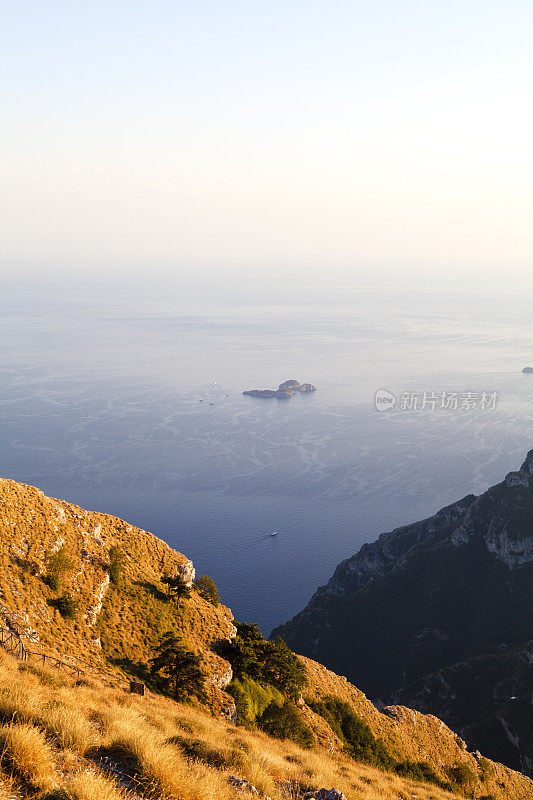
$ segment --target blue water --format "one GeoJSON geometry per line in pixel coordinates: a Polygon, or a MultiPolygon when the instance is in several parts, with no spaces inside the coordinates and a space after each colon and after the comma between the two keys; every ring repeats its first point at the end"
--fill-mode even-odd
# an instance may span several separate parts
{"type": "Polygon", "coordinates": [[[155,533],[194,560],[198,573],[210,573],[239,620],[258,621],[265,633],[301,609],[338,563],[385,530],[419,519],[469,492],[479,492],[517,467],[533,444],[533,377],[521,374],[522,367],[533,362],[533,313],[525,295],[458,291],[318,290],[301,286],[295,292],[258,292],[244,287],[234,293],[210,289],[141,289],[77,293],[62,287],[47,290],[11,289],[2,296],[2,390],[0,398],[0,475],[28,483],[87,508],[112,513],[155,533]],[[404,411],[399,407],[400,392],[499,392],[496,409],[404,411]],[[272,387],[291,377],[318,385],[316,394],[271,402],[242,396],[243,389],[272,387]],[[399,403],[387,414],[375,411],[373,394],[382,387],[396,393],[399,403]]]}

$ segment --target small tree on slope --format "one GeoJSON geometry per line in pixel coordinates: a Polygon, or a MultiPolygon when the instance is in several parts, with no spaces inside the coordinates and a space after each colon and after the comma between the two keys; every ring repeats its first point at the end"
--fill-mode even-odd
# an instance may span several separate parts
{"type": "Polygon", "coordinates": [[[196,589],[199,591],[202,596],[216,607],[219,605],[221,599],[218,589],[213,579],[204,573],[196,579],[194,584],[196,589]]]}
{"type": "Polygon", "coordinates": [[[168,632],[163,636],[157,649],[156,654],[150,661],[151,674],[160,687],[173,695],[176,700],[183,700],[195,696],[202,700],[205,696],[204,685],[204,675],[200,667],[201,661],[199,657],[188,648],[183,640],[172,632],[168,632]]]}
{"type": "Polygon", "coordinates": [[[181,575],[171,577],[170,576],[162,578],[162,583],[166,584],[169,595],[175,598],[177,608],[179,609],[180,601],[190,597],[192,590],[187,584],[181,575]]]}

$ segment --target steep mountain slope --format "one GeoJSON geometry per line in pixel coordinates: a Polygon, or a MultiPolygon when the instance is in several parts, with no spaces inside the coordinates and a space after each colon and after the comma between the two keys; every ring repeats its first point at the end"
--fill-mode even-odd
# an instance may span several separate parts
{"type": "Polygon", "coordinates": [[[222,691],[232,678],[229,665],[214,652],[214,644],[234,635],[233,614],[221,604],[217,609],[196,592],[179,614],[175,603],[169,603],[161,580],[163,576],[180,574],[190,583],[195,575],[192,562],[152,535],[112,516],[87,511],[63,501],[47,498],[36,488],[0,479],[0,622],[8,629],[21,633],[33,643],[33,648],[70,656],[74,655],[96,668],[120,667],[129,674],[142,673],[162,634],[169,629],[184,633],[195,649],[201,652],[209,676],[208,689],[210,703],[217,709],[233,707],[233,700],[222,691]],[[64,578],[64,588],[79,607],[76,620],[65,619],[53,605],[57,594],[46,584],[47,562],[62,547],[71,565],[64,578]],[[119,590],[109,579],[109,553],[113,546],[119,547],[124,555],[127,579],[119,590]]]}
{"type": "Polygon", "coordinates": [[[328,594],[347,596],[362,588],[374,578],[385,574],[392,570],[399,559],[404,556],[416,545],[441,541],[447,538],[464,518],[467,511],[476,499],[475,495],[469,495],[461,500],[440,510],[437,514],[420,522],[395,529],[391,532],[382,534],[376,542],[364,544],[358,553],[339,564],[327,585],[318,589],[316,595],[328,594]]]}
{"type": "MultiPolygon", "coordinates": [[[[19,637],[31,655],[19,664],[9,656],[0,656],[0,737],[8,750],[32,740],[47,756],[47,787],[65,781],[69,793],[60,797],[90,800],[96,796],[115,800],[117,787],[84,794],[76,783],[76,775],[98,771],[143,797],[225,798],[231,773],[260,784],[260,791],[280,799],[290,791],[282,781],[297,779],[303,788],[314,788],[333,780],[345,787],[349,798],[441,798],[453,796],[434,785],[428,786],[407,777],[420,762],[423,775],[477,797],[533,799],[533,784],[520,774],[468,752],[463,741],[435,717],[395,706],[379,711],[356,687],[319,664],[302,657],[307,683],[296,707],[312,736],[313,748],[308,754],[289,742],[279,743],[259,731],[249,733],[234,726],[235,701],[226,690],[232,679],[232,667],[219,653],[221,643],[231,641],[237,632],[229,609],[211,604],[196,590],[179,606],[168,597],[162,578],[180,573],[189,584],[194,577],[193,563],[155,537],[119,519],[45,497],[38,489],[6,480],[0,480],[0,638],[19,637]],[[144,700],[124,695],[129,677],[148,677],[147,666],[163,633],[169,630],[178,631],[200,658],[206,681],[206,698],[193,711],[151,693],[144,700]],[[403,767],[396,775],[387,765],[379,771],[352,761],[346,743],[321,710],[333,699],[344,702],[357,717],[369,742],[381,742],[390,764],[403,767]],[[39,654],[56,655],[81,670],[82,680],[56,677],[39,666],[39,654]],[[117,547],[125,559],[123,579],[118,584],[110,580],[111,563],[117,547]],[[51,566],[59,552],[64,559],[60,587],[51,580],[51,566]],[[72,618],[59,611],[58,598],[68,595],[76,606],[72,618]],[[235,755],[233,741],[240,736],[247,741],[243,755],[235,755]],[[146,774],[146,783],[139,787],[130,774],[146,774]],[[148,791],[150,780],[160,788],[148,791]]],[[[17,771],[17,761],[1,758],[0,770],[12,769],[20,796],[36,796],[17,771]]]]}
{"type": "MultiPolygon", "coordinates": [[[[533,637],[533,450],[518,472],[509,473],[504,481],[477,498],[469,496],[429,519],[383,535],[372,545],[365,545],[358,554],[339,565],[327,586],[319,589],[305,610],[273,633],[282,636],[291,648],[317,659],[339,671],[375,698],[401,698],[418,708],[438,714],[467,737],[470,744],[480,746],[507,763],[530,768],[532,755],[530,722],[533,685],[531,672],[527,667],[529,648],[523,645],[533,637]],[[504,682],[503,670],[511,665],[500,658],[509,648],[519,648],[517,659],[526,665],[520,672],[520,695],[526,707],[518,730],[502,710],[519,690],[504,682]],[[471,703],[465,703],[450,676],[466,681],[469,674],[471,703]],[[441,702],[436,686],[448,686],[445,703],[441,702]],[[510,694],[495,705],[493,694],[509,690],[510,694]],[[494,664],[499,664],[498,677],[494,676],[494,664]],[[414,688],[404,688],[417,681],[414,688]]],[[[513,716],[518,702],[512,701],[513,716]]]]}
{"type": "Polygon", "coordinates": [[[444,720],[473,746],[492,758],[500,759],[510,766],[529,775],[533,774],[533,641],[509,650],[504,649],[499,652],[477,657],[445,667],[394,693],[392,701],[416,708],[423,712],[435,714],[444,720]]]}
{"type": "MultiPolygon", "coordinates": [[[[315,750],[304,750],[293,743],[270,738],[259,732],[235,727],[200,710],[151,694],[143,698],[106,686],[91,678],[78,683],[62,675],[14,660],[0,650],[0,800],[24,800],[37,797],[49,800],[159,800],[232,800],[248,796],[270,797],[274,800],[294,800],[316,787],[336,787],[352,800],[460,800],[461,796],[430,785],[388,774],[345,757],[315,750]],[[247,791],[252,785],[258,792],[247,791]]],[[[480,770],[484,770],[483,792],[488,796],[530,798],[532,789],[522,777],[505,771],[480,762],[480,770]]]]}

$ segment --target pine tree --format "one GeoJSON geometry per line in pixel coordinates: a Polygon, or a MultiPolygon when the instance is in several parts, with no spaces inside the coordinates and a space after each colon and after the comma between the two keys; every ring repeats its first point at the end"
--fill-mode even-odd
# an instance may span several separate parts
{"type": "Polygon", "coordinates": [[[195,580],[195,588],[199,591],[202,596],[216,607],[220,604],[220,597],[218,589],[213,579],[204,573],[195,580]]]}
{"type": "Polygon", "coordinates": [[[179,575],[172,577],[169,576],[162,578],[162,583],[167,585],[169,596],[173,596],[176,601],[177,608],[179,609],[181,599],[187,599],[190,597],[192,590],[187,584],[181,575],[179,575]]]}
{"type": "Polygon", "coordinates": [[[195,696],[202,700],[205,696],[204,681],[204,675],[200,667],[201,661],[199,657],[187,647],[183,639],[168,631],[162,638],[155,655],[150,662],[152,676],[164,690],[172,693],[175,699],[185,699],[195,696]]]}

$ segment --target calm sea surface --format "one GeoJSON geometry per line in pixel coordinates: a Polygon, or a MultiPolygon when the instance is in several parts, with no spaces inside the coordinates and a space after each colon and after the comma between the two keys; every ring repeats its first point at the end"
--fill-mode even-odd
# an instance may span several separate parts
{"type": "Polygon", "coordinates": [[[533,444],[533,375],[522,375],[522,367],[533,364],[533,310],[527,296],[478,292],[303,290],[280,294],[155,291],[85,297],[58,291],[6,293],[1,297],[2,345],[0,412],[0,475],[39,486],[44,492],[94,510],[109,512],[151,531],[194,560],[197,572],[211,574],[238,619],[258,622],[265,633],[301,609],[319,584],[326,582],[337,563],[386,530],[419,519],[470,492],[478,493],[517,467],[533,444]],[[273,387],[290,377],[316,384],[318,392],[284,401],[243,397],[243,389],[273,387]],[[471,393],[473,408],[440,408],[440,393],[471,393]],[[374,394],[381,387],[397,395],[396,407],[383,414],[375,410],[374,394]],[[480,408],[481,392],[499,392],[496,408],[480,408]],[[424,392],[436,394],[438,401],[421,409],[424,392]],[[418,392],[418,411],[401,407],[408,401],[418,392]]]}

